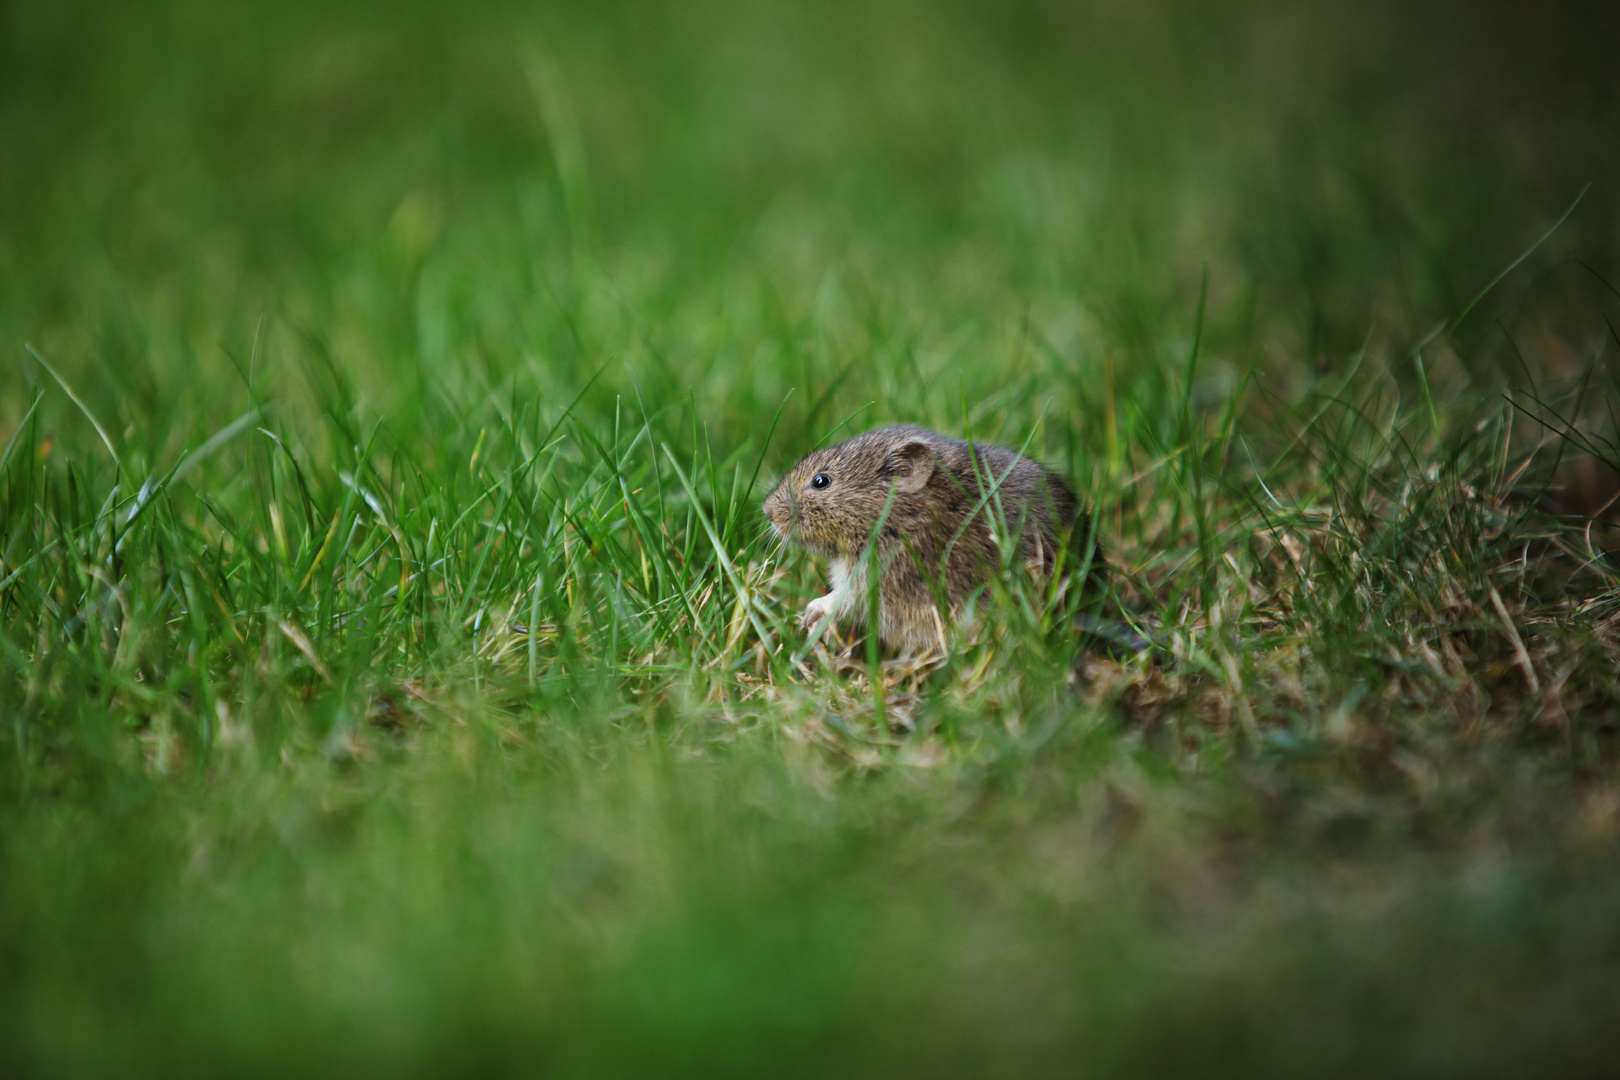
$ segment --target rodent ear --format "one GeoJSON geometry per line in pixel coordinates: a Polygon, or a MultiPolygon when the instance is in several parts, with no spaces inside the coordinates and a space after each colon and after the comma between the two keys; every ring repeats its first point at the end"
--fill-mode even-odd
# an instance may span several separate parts
{"type": "Polygon", "coordinates": [[[912,438],[894,449],[891,455],[892,472],[899,493],[909,494],[922,490],[935,470],[935,456],[930,447],[923,441],[912,438]]]}

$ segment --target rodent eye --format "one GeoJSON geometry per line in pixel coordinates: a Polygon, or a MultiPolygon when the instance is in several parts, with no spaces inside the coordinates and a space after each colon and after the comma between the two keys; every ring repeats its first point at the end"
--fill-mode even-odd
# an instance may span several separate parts
{"type": "Polygon", "coordinates": [[[825,473],[818,473],[811,479],[811,487],[818,489],[825,489],[831,482],[831,478],[825,473]]]}

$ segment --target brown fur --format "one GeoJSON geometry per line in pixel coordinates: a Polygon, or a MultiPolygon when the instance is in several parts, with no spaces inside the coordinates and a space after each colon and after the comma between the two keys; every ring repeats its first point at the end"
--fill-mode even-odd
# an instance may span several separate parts
{"type": "MultiPolygon", "coordinates": [[[[942,594],[954,615],[1001,561],[995,522],[1003,522],[1002,534],[1016,539],[1020,558],[1033,572],[1051,574],[1063,549],[1065,568],[1073,572],[1086,563],[1086,545],[1090,540],[1089,518],[1070,487],[1048,468],[1007,448],[952,439],[918,426],[877,428],[798,461],[764,502],[764,510],[780,537],[829,562],[832,591],[807,605],[804,619],[809,626],[830,615],[842,623],[864,615],[866,610],[865,549],[893,488],[893,500],[879,537],[875,565],[882,568],[879,582],[881,639],[892,650],[910,654],[945,645],[936,596],[942,594]],[[824,473],[830,482],[818,490],[811,481],[824,473]]],[[[1090,563],[1100,569],[1100,559],[1094,552],[1090,563]]]]}

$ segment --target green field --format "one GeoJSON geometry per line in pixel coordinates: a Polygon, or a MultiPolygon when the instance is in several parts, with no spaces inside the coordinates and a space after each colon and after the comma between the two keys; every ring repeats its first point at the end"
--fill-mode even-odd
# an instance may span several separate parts
{"type": "Polygon", "coordinates": [[[0,1074],[19,1076],[1498,1076],[1611,1074],[1620,1031],[1620,439],[1613,410],[1620,353],[1620,15],[1604,4],[830,0],[544,3],[7,0],[0,21],[0,1074]],[[795,624],[821,572],[768,540],[758,503],[784,469],[822,439],[896,421],[1027,448],[1087,494],[1117,576],[1105,604],[1159,641],[1143,656],[1094,653],[1011,571],[991,583],[993,609],[936,669],[827,663],[795,624]]]}

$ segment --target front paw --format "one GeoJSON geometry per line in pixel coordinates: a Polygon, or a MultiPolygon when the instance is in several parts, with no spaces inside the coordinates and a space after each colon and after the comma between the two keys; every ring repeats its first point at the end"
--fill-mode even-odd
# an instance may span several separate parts
{"type": "Polygon", "coordinates": [[[810,601],[806,606],[801,617],[801,625],[807,629],[813,629],[824,620],[834,614],[835,594],[829,594],[810,601]]]}

